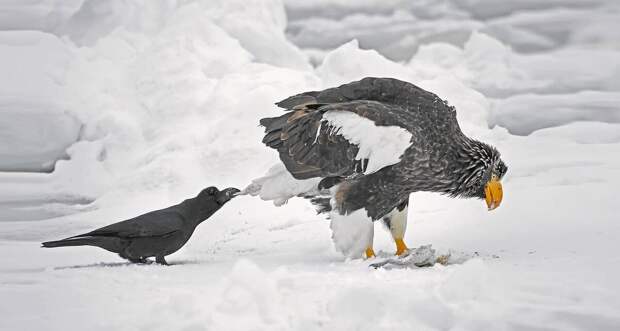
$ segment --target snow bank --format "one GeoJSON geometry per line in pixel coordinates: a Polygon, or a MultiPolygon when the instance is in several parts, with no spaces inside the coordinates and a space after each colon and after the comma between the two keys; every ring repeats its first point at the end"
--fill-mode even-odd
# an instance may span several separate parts
{"type": "Polygon", "coordinates": [[[117,199],[111,191],[171,190],[172,194],[192,195],[205,185],[243,185],[263,172],[276,159],[262,149],[257,119],[274,113],[273,101],[307,88],[315,88],[319,79],[304,70],[309,68],[304,55],[284,38],[285,21],[282,5],[275,1],[258,1],[253,3],[224,1],[206,1],[184,4],[111,2],[103,4],[88,1],[65,22],[66,31],[59,28],[55,33],[68,33],[66,40],[44,32],[3,32],[0,45],[4,47],[2,69],[14,81],[3,85],[2,111],[10,121],[2,122],[3,136],[0,152],[4,157],[1,166],[6,170],[50,170],[58,159],[65,158],[51,175],[57,189],[67,194],[84,194],[87,199],[98,198],[107,193],[111,203],[117,199]],[[68,154],[65,149],[79,140],[68,154]],[[14,142],[25,147],[17,152],[14,142]],[[227,162],[232,166],[221,169],[222,162],[227,162]],[[42,123],[46,123],[46,130],[40,130],[42,123]],[[240,20],[248,24],[231,24],[240,20]]]}
{"type": "Polygon", "coordinates": [[[618,4],[615,0],[535,1],[475,1],[447,0],[431,6],[427,3],[397,0],[391,1],[342,1],[336,0],[314,1],[286,0],[286,6],[290,21],[287,33],[294,42],[303,48],[330,49],[356,37],[364,48],[376,49],[391,59],[401,61],[407,59],[417,51],[419,47],[429,43],[440,42],[461,46],[466,42],[471,32],[480,31],[514,47],[518,52],[535,52],[573,46],[577,46],[586,49],[611,47],[618,49],[617,39],[613,32],[618,30],[618,4]]]}
{"type": "Polygon", "coordinates": [[[482,33],[467,35],[461,47],[443,43],[425,43],[407,63],[398,63],[373,50],[364,50],[353,40],[326,54],[319,67],[313,70],[300,50],[285,39],[283,33],[286,23],[281,2],[264,0],[250,3],[223,1],[196,1],[180,4],[158,2],[150,5],[139,3],[116,3],[98,4],[88,1],[64,22],[66,30],[56,29],[54,33],[65,34],[64,40],[44,32],[4,32],[7,62],[4,70],[25,80],[4,87],[12,96],[4,101],[12,109],[34,109],[29,112],[2,109],[13,122],[28,123],[27,127],[5,125],[9,140],[25,142],[36,137],[31,148],[18,152],[7,143],[4,148],[6,170],[51,170],[55,160],[69,157],[50,177],[59,193],[98,200],[100,205],[113,204],[125,192],[158,191],[166,196],[192,195],[204,185],[245,185],[278,161],[274,152],[266,151],[260,142],[261,129],[256,126],[259,118],[278,114],[273,101],[298,92],[333,86],[368,76],[387,76],[407,80],[436,93],[456,107],[460,124],[466,133],[475,137],[484,133],[485,128],[499,125],[514,133],[527,134],[538,129],[580,121],[616,122],[614,106],[617,82],[615,51],[566,49],[538,55],[524,55],[514,52],[510,46],[482,33]],[[47,131],[39,129],[32,116],[48,117],[47,131]],[[588,64],[573,66],[574,62],[593,63],[598,61],[610,63],[609,71],[588,64]],[[574,96],[565,93],[580,90],[586,86],[592,86],[602,91],[582,92],[574,96]],[[70,158],[66,149],[78,140],[77,148],[72,148],[70,158]],[[20,67],[33,67],[25,73],[15,72],[20,67]],[[106,6],[102,15],[95,6],[106,6]],[[592,55],[597,61],[583,62],[592,55]],[[37,81],[32,87],[26,81],[37,81]]]}
{"type": "Polygon", "coordinates": [[[488,96],[501,98],[518,93],[537,92],[573,93],[587,88],[608,91],[617,91],[620,84],[618,71],[620,70],[620,53],[614,50],[582,49],[562,49],[542,54],[526,55],[514,52],[509,45],[482,33],[473,33],[462,48],[443,43],[435,43],[422,46],[409,62],[410,67],[426,75],[454,75],[463,82],[488,96]],[[597,65],[606,62],[606,66],[597,65]]]}
{"type": "Polygon", "coordinates": [[[538,138],[565,139],[579,143],[586,144],[611,144],[620,142],[620,124],[616,124],[595,122],[575,122],[557,127],[552,127],[538,130],[529,135],[531,138],[538,138]]]}
{"type": "Polygon", "coordinates": [[[72,53],[70,48],[64,44],[55,35],[34,31],[0,31],[0,76],[4,78],[0,84],[0,159],[0,171],[49,171],[53,169],[55,160],[66,156],[65,149],[78,140],[81,124],[68,110],[64,99],[59,97],[65,77],[71,63],[72,53]]]}
{"type": "MultiPolygon", "coordinates": [[[[395,1],[395,5],[419,10],[414,18],[409,11],[395,12],[376,0],[362,3],[338,2],[334,8],[370,10],[379,15],[368,22],[415,22],[416,29],[454,19],[463,43],[419,38],[420,46],[408,62],[396,63],[380,52],[362,49],[354,39],[331,51],[326,51],[317,69],[311,68],[305,55],[283,36],[285,27],[294,28],[299,20],[296,10],[320,13],[324,8],[287,1],[291,22],[288,26],[281,2],[273,0],[256,1],[122,2],[85,1],[78,6],[55,7],[64,19],[48,32],[5,31],[1,36],[3,52],[0,67],[13,81],[3,85],[0,106],[4,116],[0,154],[2,170],[56,170],[44,179],[28,180],[29,192],[56,192],[75,201],[95,201],[99,208],[140,199],[141,195],[160,196],[159,203],[176,202],[179,196],[191,196],[207,185],[244,186],[278,161],[276,153],[261,145],[262,130],[257,126],[258,118],[280,114],[272,102],[298,92],[330,87],[368,76],[386,76],[404,79],[438,94],[456,107],[460,125],[468,135],[495,143],[510,138],[503,130],[488,131],[487,127],[500,126],[513,133],[528,134],[539,129],[563,125],[578,121],[617,122],[617,50],[613,47],[589,49],[568,47],[538,54],[519,54],[510,45],[486,33],[471,33],[462,27],[473,22],[471,16],[462,16],[465,4],[453,3],[437,9],[395,1]],[[595,65],[600,62],[608,63],[608,68],[595,65]],[[16,144],[25,147],[19,150],[12,147],[16,144]],[[588,87],[598,91],[581,91],[588,87]]],[[[600,139],[578,139],[566,129],[545,132],[581,142],[614,142],[613,124],[600,139]]],[[[599,2],[594,11],[614,4],[599,2]]],[[[401,37],[412,37],[400,30],[394,33],[401,37]]],[[[365,17],[350,18],[359,25],[365,17]]],[[[330,26],[316,21],[317,28],[330,26]]]]}
{"type": "Polygon", "coordinates": [[[85,0],[5,0],[0,3],[0,30],[35,30],[50,31],[56,28],[63,23],[81,7],[85,0]]]}
{"type": "Polygon", "coordinates": [[[406,80],[411,79],[413,75],[405,68],[401,65],[389,60],[375,50],[361,50],[356,39],[351,41],[342,45],[325,56],[322,63],[316,70],[319,75],[326,86],[335,86],[370,76],[379,77],[383,76],[406,80]]]}
{"type": "Polygon", "coordinates": [[[592,91],[584,91],[574,94],[556,95],[552,94],[546,95],[524,94],[510,97],[494,103],[490,125],[498,125],[506,127],[512,134],[527,135],[539,129],[559,126],[576,121],[594,121],[610,123],[620,123],[620,93],[616,93],[592,91]]]}

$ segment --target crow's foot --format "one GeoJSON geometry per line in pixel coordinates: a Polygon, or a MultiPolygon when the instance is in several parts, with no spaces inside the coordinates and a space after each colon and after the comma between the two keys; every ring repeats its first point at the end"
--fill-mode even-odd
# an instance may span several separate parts
{"type": "Polygon", "coordinates": [[[126,259],[132,263],[143,264],[148,263],[148,261],[146,258],[142,257],[134,258],[121,255],[120,256],[125,259],[126,259]]]}
{"type": "Polygon", "coordinates": [[[164,256],[157,256],[156,259],[156,263],[163,265],[169,265],[165,259],[164,256]]]}

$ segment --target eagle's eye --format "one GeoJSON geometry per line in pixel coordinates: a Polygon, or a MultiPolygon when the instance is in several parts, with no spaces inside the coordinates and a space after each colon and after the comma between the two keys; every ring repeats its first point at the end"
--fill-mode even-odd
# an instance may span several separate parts
{"type": "Polygon", "coordinates": [[[496,174],[499,178],[501,180],[507,171],[507,167],[504,163],[503,161],[499,160],[499,162],[497,162],[494,168],[494,174],[496,174]]]}

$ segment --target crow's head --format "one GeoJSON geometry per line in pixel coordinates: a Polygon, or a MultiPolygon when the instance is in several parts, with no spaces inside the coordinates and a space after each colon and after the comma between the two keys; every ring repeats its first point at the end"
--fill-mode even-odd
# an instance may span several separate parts
{"type": "Polygon", "coordinates": [[[223,205],[234,197],[236,192],[237,193],[241,191],[239,189],[230,187],[218,192],[216,200],[220,205],[223,205]]]}
{"type": "Polygon", "coordinates": [[[190,208],[196,213],[197,218],[202,222],[219,210],[224,204],[234,197],[239,190],[235,188],[228,188],[221,191],[214,186],[203,189],[195,198],[188,200],[191,201],[190,208]]]}
{"type": "Polygon", "coordinates": [[[234,197],[235,193],[239,192],[239,190],[235,188],[227,188],[221,191],[215,187],[211,186],[202,190],[197,197],[199,201],[205,201],[207,200],[216,202],[219,206],[223,205],[227,202],[234,197]]]}

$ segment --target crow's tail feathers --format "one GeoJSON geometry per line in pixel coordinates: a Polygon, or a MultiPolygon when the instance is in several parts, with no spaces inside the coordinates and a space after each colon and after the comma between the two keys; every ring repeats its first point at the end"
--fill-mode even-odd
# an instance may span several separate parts
{"type": "Polygon", "coordinates": [[[89,237],[72,237],[64,239],[55,241],[43,242],[41,247],[50,248],[59,247],[72,246],[76,246],[93,245],[94,243],[93,238],[89,237]]]}

